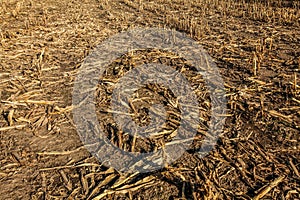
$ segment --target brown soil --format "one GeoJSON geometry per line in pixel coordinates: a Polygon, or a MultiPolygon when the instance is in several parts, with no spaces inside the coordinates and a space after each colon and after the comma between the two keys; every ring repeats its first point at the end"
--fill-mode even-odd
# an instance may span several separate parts
{"type": "MultiPolygon", "coordinates": [[[[300,48],[300,10],[298,1],[285,1],[281,3],[276,0],[261,1],[201,0],[196,1],[180,0],[171,1],[120,0],[104,1],[90,0],[56,1],[52,0],[42,1],[33,0],[27,1],[8,0],[0,2],[0,134],[0,199],[300,199],[300,137],[299,133],[300,125],[300,48]],[[105,39],[115,34],[135,27],[166,27],[187,33],[204,47],[214,59],[225,81],[226,95],[228,99],[228,114],[225,127],[216,147],[205,158],[199,158],[196,153],[201,143],[201,134],[207,130],[204,122],[202,131],[195,140],[190,150],[174,163],[160,170],[144,174],[127,174],[107,167],[90,154],[84,147],[77,133],[72,117],[72,90],[77,71],[90,51],[105,39]]],[[[99,101],[97,114],[101,125],[105,129],[109,139],[117,146],[126,150],[141,152],[154,150],[172,139],[170,135],[161,135],[152,139],[143,140],[119,135],[113,124],[113,117],[104,110],[110,101],[111,86],[128,71],[138,64],[150,62],[158,62],[169,65],[178,70],[185,68],[185,74],[193,85],[199,85],[199,101],[204,119],[209,119],[210,101],[201,77],[196,77],[183,59],[166,52],[153,50],[132,52],[111,64],[105,79],[111,81],[99,85],[97,92],[99,101]],[[119,66],[125,66],[121,74],[119,66]]],[[[137,123],[146,124],[150,121],[147,109],[151,104],[176,99],[166,88],[156,85],[149,85],[137,92],[140,99],[149,95],[155,98],[132,105],[138,110],[131,110],[137,123]]],[[[180,117],[180,112],[166,103],[166,107],[174,114],[169,116],[166,129],[176,129],[176,122],[180,117]]]]}

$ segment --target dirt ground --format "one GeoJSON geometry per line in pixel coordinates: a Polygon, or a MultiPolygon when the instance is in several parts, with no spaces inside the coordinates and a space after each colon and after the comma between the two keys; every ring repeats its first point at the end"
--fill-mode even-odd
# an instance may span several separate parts
{"type": "MultiPolygon", "coordinates": [[[[0,180],[0,199],[174,199],[300,199],[300,47],[300,2],[270,0],[266,1],[198,0],[151,1],[141,0],[79,0],[66,1],[44,0],[0,0],[0,180]],[[117,171],[104,165],[89,153],[83,145],[78,135],[72,117],[72,96],[73,84],[77,73],[86,56],[106,38],[135,27],[151,27],[170,28],[187,34],[201,44],[215,61],[225,82],[228,112],[223,133],[214,149],[205,158],[199,158],[196,153],[201,141],[195,140],[190,150],[173,164],[157,171],[143,174],[137,173],[130,174],[117,171]]],[[[123,66],[126,73],[138,63],[159,62],[180,69],[186,68],[186,75],[193,84],[202,85],[201,78],[194,79],[192,71],[183,59],[161,51],[140,51],[125,55],[111,65],[105,78],[116,81],[121,77],[117,66],[123,66]]],[[[111,115],[100,110],[109,102],[112,81],[98,86],[97,93],[99,100],[97,115],[101,124],[113,144],[128,151],[152,151],[153,147],[170,140],[169,135],[145,142],[136,140],[136,148],[132,147],[133,137],[118,138],[111,115]]],[[[162,101],[161,93],[165,94],[167,89],[153,84],[139,91],[141,96],[151,93],[157,101],[162,101]]],[[[137,123],[148,123],[147,112],[141,108],[149,106],[151,101],[136,105],[139,115],[134,117],[137,123]]],[[[200,109],[205,110],[202,117],[209,120],[209,100],[204,89],[196,92],[205,102],[200,109]]]]}

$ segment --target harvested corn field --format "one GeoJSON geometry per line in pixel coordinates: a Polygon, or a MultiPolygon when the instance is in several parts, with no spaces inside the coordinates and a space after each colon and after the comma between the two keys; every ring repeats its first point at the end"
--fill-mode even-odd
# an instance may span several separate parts
{"type": "MultiPolygon", "coordinates": [[[[147,1],[143,0],[85,0],[62,1],[46,0],[36,1],[0,0],[0,179],[0,199],[174,199],[300,199],[300,50],[300,5],[299,1],[259,0],[175,0],[171,2],[166,0],[147,1]],[[101,160],[91,151],[78,132],[81,130],[74,119],[75,108],[73,94],[76,78],[90,55],[99,44],[115,35],[136,28],[144,29],[159,28],[184,34],[201,45],[213,60],[223,81],[226,111],[222,114],[224,125],[215,145],[204,157],[199,155],[203,139],[209,136],[209,122],[212,118],[213,99],[203,76],[182,56],[160,49],[142,49],[132,50],[128,42],[128,52],[114,60],[99,78],[97,86],[94,91],[96,115],[100,126],[109,142],[118,148],[131,153],[140,153],[162,151],[172,143],[177,143],[175,139],[183,114],[177,96],[165,85],[155,83],[147,84],[134,92],[128,105],[128,113],[116,113],[111,109],[116,85],[127,79],[122,78],[142,65],[153,63],[170,67],[183,75],[190,84],[197,99],[199,115],[199,126],[189,148],[175,161],[155,170],[146,173],[121,171],[113,167],[105,160],[101,160]],[[167,118],[162,129],[146,131],[143,137],[128,134],[117,125],[116,114],[128,116],[141,127],[151,124],[153,120],[167,118]],[[160,104],[163,108],[152,106],[160,104]]],[[[98,147],[97,152],[106,151],[98,147]]]]}

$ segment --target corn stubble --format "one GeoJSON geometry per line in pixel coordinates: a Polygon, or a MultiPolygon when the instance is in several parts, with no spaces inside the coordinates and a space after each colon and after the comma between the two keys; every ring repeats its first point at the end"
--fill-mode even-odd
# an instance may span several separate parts
{"type": "MultiPolygon", "coordinates": [[[[299,156],[300,92],[299,80],[300,62],[300,1],[269,0],[265,1],[251,0],[175,0],[171,2],[167,0],[148,1],[144,0],[80,1],[23,1],[9,0],[0,2],[0,138],[0,198],[7,199],[11,197],[26,199],[295,199],[300,198],[299,156]],[[199,159],[196,154],[203,138],[207,133],[207,124],[202,123],[191,149],[175,163],[155,172],[144,174],[135,173],[131,174],[122,173],[105,166],[106,161],[100,162],[87,151],[79,140],[72,119],[72,87],[77,72],[83,60],[94,47],[109,36],[132,27],[152,27],[171,28],[185,33],[199,42],[214,59],[219,68],[224,79],[228,104],[228,111],[225,128],[216,148],[205,158],[199,159]]],[[[180,120],[180,113],[176,108],[176,100],[165,88],[153,85],[139,91],[139,95],[132,99],[130,115],[138,123],[146,123],[150,120],[138,106],[149,106],[152,100],[145,96],[150,90],[152,95],[165,94],[158,98],[169,99],[169,119],[165,130],[152,134],[150,139],[145,141],[127,135],[123,132],[115,129],[109,108],[99,109],[99,120],[113,144],[127,151],[137,152],[144,151],[154,151],[171,143],[180,120]]],[[[141,51],[129,53],[112,64],[97,90],[98,106],[102,108],[107,105],[113,85],[129,70],[142,63],[149,62],[158,62],[170,65],[186,75],[194,87],[200,103],[199,111],[204,122],[209,120],[210,101],[202,77],[197,77],[184,59],[163,51],[141,51]]]]}

